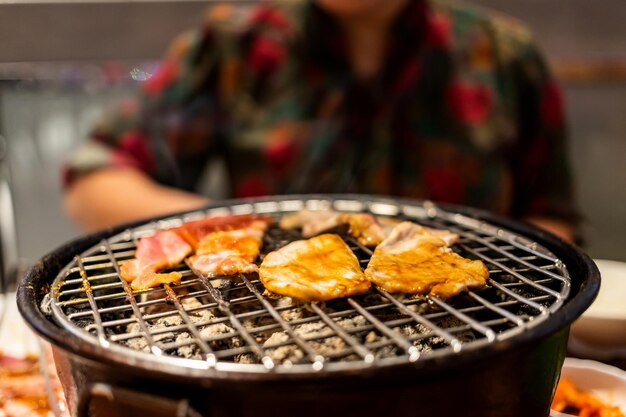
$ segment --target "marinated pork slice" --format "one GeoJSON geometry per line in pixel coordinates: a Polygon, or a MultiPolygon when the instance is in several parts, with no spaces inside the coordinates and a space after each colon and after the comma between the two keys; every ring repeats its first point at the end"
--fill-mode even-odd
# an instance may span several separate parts
{"type": "Polygon", "coordinates": [[[268,225],[268,220],[255,220],[246,225],[243,228],[209,233],[199,242],[196,255],[187,259],[187,264],[196,272],[208,277],[234,275],[238,273],[250,273],[258,271],[258,267],[254,262],[258,256],[261,248],[263,235],[268,225]]]}
{"type": "Polygon", "coordinates": [[[130,284],[132,289],[137,290],[143,290],[151,288],[156,287],[163,284],[180,284],[182,277],[182,273],[175,271],[167,273],[162,273],[146,272],[141,274],[134,280],[130,284]]]}
{"type": "Polygon", "coordinates": [[[304,301],[325,301],[342,297],[347,297],[364,293],[368,291],[371,284],[365,277],[356,256],[339,236],[331,234],[324,234],[310,239],[292,242],[282,248],[270,253],[264,258],[259,271],[260,280],[268,291],[304,301]]]}
{"type": "Polygon", "coordinates": [[[379,219],[372,215],[367,213],[347,213],[343,215],[349,225],[349,234],[357,239],[363,246],[375,246],[381,243],[387,235],[383,226],[380,222],[379,219]]]}
{"type": "Polygon", "coordinates": [[[454,236],[449,236],[441,231],[434,232],[430,229],[408,222],[403,222],[394,228],[390,236],[375,249],[364,275],[375,285],[391,293],[428,294],[442,299],[446,299],[468,289],[475,289],[484,287],[489,276],[488,270],[481,261],[466,259],[455,253],[448,246],[445,239],[452,240],[454,236]]]}
{"type": "Polygon", "coordinates": [[[458,242],[459,238],[460,238],[458,234],[448,231],[450,230],[432,228],[420,226],[423,230],[425,232],[431,235],[439,238],[443,240],[447,246],[451,246],[458,242]]]}
{"type": "Polygon", "coordinates": [[[225,216],[219,216],[213,217],[209,216],[204,218],[186,223],[174,230],[191,245],[196,250],[202,241],[206,241],[206,237],[214,232],[225,231],[240,229],[244,229],[248,227],[258,227],[254,224],[264,223],[266,225],[272,222],[270,217],[258,215],[229,215],[225,216]]]}
{"type": "Polygon", "coordinates": [[[303,237],[308,238],[319,234],[325,231],[346,223],[346,222],[342,217],[342,213],[337,212],[330,210],[318,211],[304,210],[288,215],[283,216],[280,222],[280,227],[284,229],[301,228],[303,237]]]}
{"type": "Polygon", "coordinates": [[[281,219],[280,226],[283,228],[302,228],[302,235],[308,238],[343,224],[349,225],[349,234],[357,239],[363,246],[375,246],[382,242],[390,231],[389,224],[395,225],[399,222],[392,219],[386,219],[383,221],[370,213],[343,213],[330,210],[318,211],[301,210],[299,212],[285,216],[281,219]]]}
{"type": "Polygon", "coordinates": [[[158,231],[155,235],[141,238],[137,247],[134,259],[119,262],[121,277],[128,282],[130,282],[133,289],[144,289],[157,286],[164,282],[173,283],[179,283],[181,277],[179,273],[159,274],[158,272],[164,269],[174,267],[180,264],[184,258],[193,252],[193,248],[173,230],[158,231]]]}

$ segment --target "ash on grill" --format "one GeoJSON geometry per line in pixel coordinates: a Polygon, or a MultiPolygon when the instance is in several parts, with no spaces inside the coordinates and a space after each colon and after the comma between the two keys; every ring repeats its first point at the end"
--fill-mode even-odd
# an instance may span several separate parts
{"type": "MultiPolygon", "coordinates": [[[[223,323],[207,325],[201,324],[218,320],[218,316],[207,310],[201,309],[203,304],[195,298],[188,298],[181,301],[186,310],[199,310],[188,315],[199,330],[203,340],[215,340],[210,343],[212,350],[240,349],[244,344],[239,336],[223,337],[236,334],[235,329],[223,323]]],[[[177,330],[185,324],[181,316],[174,315],[157,319],[154,324],[149,324],[150,333],[157,333],[153,341],[165,344],[182,344],[176,350],[175,355],[191,359],[202,359],[202,351],[194,342],[193,336],[189,332],[177,330]],[[171,327],[172,331],[164,331],[171,327]]],[[[312,348],[322,356],[331,357],[346,351],[349,347],[343,339],[334,334],[322,320],[314,320],[293,326],[294,332],[300,337],[308,341],[312,348]]],[[[278,363],[297,363],[306,361],[306,354],[293,343],[286,331],[275,331],[269,330],[256,334],[255,340],[267,351],[272,359],[278,363]]],[[[356,332],[362,343],[368,345],[380,344],[384,346],[376,352],[378,358],[397,356],[397,348],[389,344],[388,338],[381,335],[369,328],[367,320],[361,315],[336,320],[338,325],[347,330],[356,332]]],[[[298,304],[288,297],[282,297],[276,301],[277,310],[282,310],[281,317],[289,322],[305,321],[315,316],[307,310],[307,306],[298,304]]],[[[127,327],[126,332],[138,334],[136,338],[128,340],[125,344],[135,350],[150,351],[150,346],[142,336],[139,324],[133,323],[127,327]]],[[[423,353],[446,345],[445,339],[434,335],[425,341],[416,342],[415,346],[423,353]]],[[[399,326],[398,331],[407,338],[429,333],[428,329],[418,324],[399,326]]],[[[272,325],[272,321],[266,317],[245,319],[242,324],[250,330],[272,325]]],[[[251,353],[242,353],[233,358],[234,363],[258,363],[258,359],[251,353]]],[[[445,327],[452,327],[460,325],[459,321],[448,317],[445,323],[439,323],[445,327]]],[[[329,302],[323,307],[330,314],[345,310],[345,306],[334,310],[329,302]]],[[[474,339],[472,332],[464,332],[463,341],[468,342],[474,339]]],[[[359,360],[358,355],[350,354],[343,360],[359,360]]],[[[417,305],[412,305],[412,311],[418,311],[417,305]]]]}

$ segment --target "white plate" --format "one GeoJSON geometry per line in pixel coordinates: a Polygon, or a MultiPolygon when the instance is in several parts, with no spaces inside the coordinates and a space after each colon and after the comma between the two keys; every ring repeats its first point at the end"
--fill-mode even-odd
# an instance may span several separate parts
{"type": "Polygon", "coordinates": [[[595,301],[585,313],[586,316],[593,317],[598,317],[622,320],[626,321],[626,306],[624,302],[624,296],[626,296],[626,262],[596,259],[594,261],[600,270],[602,282],[600,291],[595,301]]]}
{"type": "Polygon", "coordinates": [[[571,330],[571,335],[573,340],[570,344],[570,348],[574,354],[597,359],[607,359],[613,357],[626,357],[626,262],[594,260],[601,272],[601,287],[597,298],[590,307],[578,320],[573,323],[571,330]]]}
{"type": "Polygon", "coordinates": [[[626,413],[626,373],[618,368],[594,361],[571,358],[566,358],[561,373],[561,378],[568,377],[579,390],[589,392],[605,403],[611,405],[618,406],[623,413],[626,413]]]}

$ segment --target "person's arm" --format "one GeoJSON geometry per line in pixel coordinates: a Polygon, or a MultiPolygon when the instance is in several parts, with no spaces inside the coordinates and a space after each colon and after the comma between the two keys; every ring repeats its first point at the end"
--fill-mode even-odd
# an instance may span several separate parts
{"type": "Polygon", "coordinates": [[[141,171],[131,168],[109,168],[96,171],[76,179],[68,188],[65,195],[65,207],[68,215],[86,230],[90,231],[140,219],[198,208],[206,204],[208,200],[201,196],[158,184],[141,171]]]}
{"type": "Polygon", "coordinates": [[[543,229],[556,235],[566,241],[572,243],[576,242],[576,235],[574,226],[569,222],[556,218],[536,216],[533,216],[523,219],[543,229]]]}

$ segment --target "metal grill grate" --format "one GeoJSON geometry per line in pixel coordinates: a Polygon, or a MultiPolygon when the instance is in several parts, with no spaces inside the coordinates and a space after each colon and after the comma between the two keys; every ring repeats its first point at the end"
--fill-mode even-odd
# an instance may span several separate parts
{"type": "MultiPolygon", "coordinates": [[[[125,354],[194,368],[244,372],[300,372],[345,370],[418,361],[429,357],[457,354],[515,336],[544,320],[561,306],[569,294],[570,282],[566,267],[546,249],[522,237],[460,214],[447,212],[428,202],[419,205],[377,201],[319,199],[291,200],[251,203],[218,208],[148,224],[107,239],[78,256],[58,275],[45,302],[50,303],[53,316],[60,325],[85,340],[125,354]],[[465,293],[445,301],[436,298],[399,295],[373,289],[367,295],[321,303],[298,304],[287,298],[271,298],[263,295],[264,289],[256,276],[239,276],[216,279],[197,276],[184,265],[177,268],[184,276],[180,285],[133,291],[119,275],[118,261],[132,258],[139,238],[153,234],[157,229],[174,227],[204,215],[260,213],[278,217],[303,208],[314,210],[363,211],[410,220],[428,226],[448,229],[459,234],[462,239],[452,248],[465,257],[482,260],[491,271],[487,289],[465,293]]],[[[268,252],[300,237],[297,233],[272,227],[265,233],[263,253],[268,252]]],[[[349,236],[343,236],[363,266],[367,265],[371,252],[349,236]]]]}

